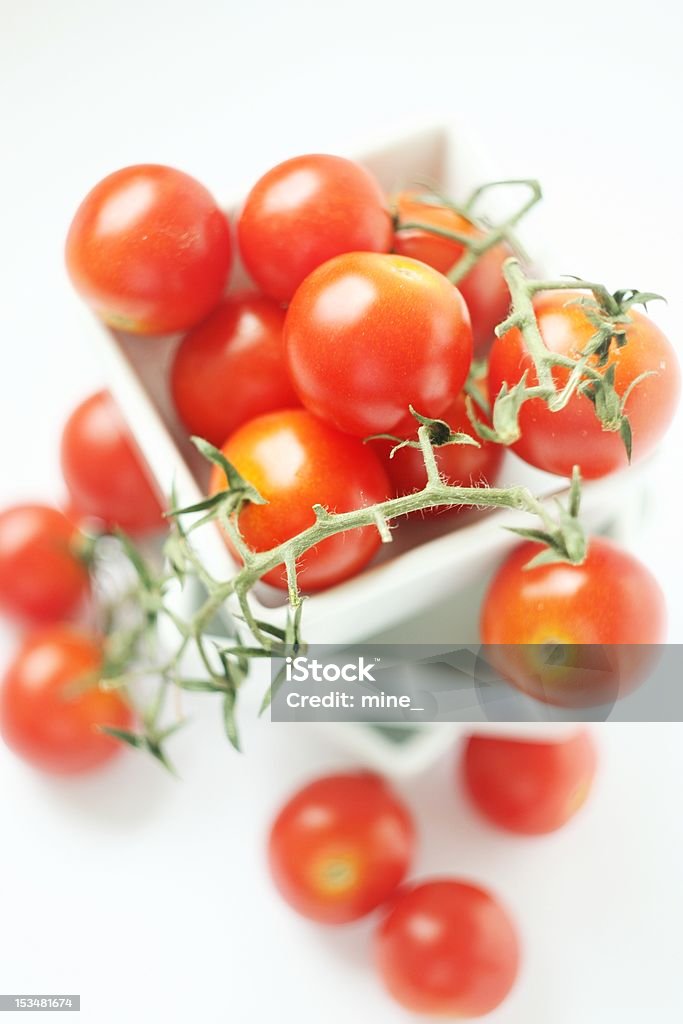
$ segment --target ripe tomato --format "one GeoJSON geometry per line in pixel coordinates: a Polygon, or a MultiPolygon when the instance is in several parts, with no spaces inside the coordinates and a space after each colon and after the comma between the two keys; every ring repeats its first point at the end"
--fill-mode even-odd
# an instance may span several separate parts
{"type": "Polygon", "coordinates": [[[280,812],[271,829],[269,844],[270,867],[276,885],[284,899],[303,916],[327,924],[346,923],[364,916],[386,901],[404,878],[413,856],[415,840],[413,823],[409,812],[381,778],[371,773],[329,775],[307,785],[292,797],[280,812]]]}
{"type": "MultiPolygon", "coordinates": [[[[594,406],[586,396],[575,394],[564,409],[551,413],[543,399],[532,399],[521,407],[519,419],[522,437],[512,448],[525,461],[547,472],[570,476],[574,465],[579,464],[584,478],[601,477],[628,464],[627,453],[619,433],[604,431],[596,415],[594,406]]],[[[632,428],[634,460],[641,458],[653,448],[666,430],[673,417],[680,389],[680,374],[674,350],[665,336],[646,316],[631,308],[632,323],[626,327],[627,344],[620,349],[613,341],[608,365],[615,365],[615,389],[621,397],[642,372],[655,371],[653,375],[637,384],[627,400],[625,408],[632,428]]],[[[552,352],[576,358],[595,332],[584,307],[573,304],[581,292],[552,291],[536,296],[534,306],[542,337],[552,352]]],[[[535,368],[520,331],[515,328],[496,340],[491,351],[489,370],[489,391],[492,398],[498,394],[504,382],[513,387],[527,370],[529,387],[538,384],[535,368]]],[[[555,367],[553,376],[559,389],[567,382],[569,370],[555,367]]]]}
{"type": "Polygon", "coordinates": [[[595,744],[590,733],[582,728],[567,739],[556,742],[523,741],[504,737],[473,735],[466,742],[462,766],[466,788],[477,809],[496,825],[511,832],[526,834],[543,834],[559,829],[578,811],[588,797],[595,775],[597,760],[595,744]]]}
{"type": "Polygon", "coordinates": [[[96,686],[102,662],[102,649],[94,637],[60,626],[34,634],[26,640],[7,671],[0,689],[0,732],[7,745],[19,756],[35,767],[53,774],[67,774],[87,771],[107,761],[122,748],[118,742],[97,730],[101,724],[129,730],[132,722],[131,710],[118,692],[104,692],[96,686]]]}
{"type": "Polygon", "coordinates": [[[295,406],[298,402],[285,365],[282,332],[285,314],[281,307],[268,298],[253,293],[228,297],[199,325],[186,335],[176,353],[171,372],[171,387],[176,408],[188,431],[220,446],[232,432],[249,419],[269,411],[295,406]]]}
{"type": "Polygon", "coordinates": [[[109,528],[118,527],[134,535],[148,533],[162,528],[164,524],[162,509],[141,458],[138,454],[119,409],[109,393],[102,391],[89,397],[74,410],[64,428],[61,444],[61,464],[75,516],[100,518],[109,528]]]}
{"type": "Polygon", "coordinates": [[[289,368],[295,387],[305,406],[342,430],[360,437],[383,432],[410,436],[416,432],[416,422],[409,412],[410,403],[424,416],[439,417],[464,385],[472,357],[472,336],[467,310],[460,292],[441,275],[427,265],[403,256],[359,252],[339,256],[316,269],[299,288],[287,312],[284,335],[289,368]]]}
{"type": "MultiPolygon", "coordinates": [[[[469,310],[472,326],[475,351],[477,355],[484,355],[494,342],[494,328],[507,317],[510,304],[510,294],[502,272],[502,265],[513,252],[508,243],[501,243],[488,250],[458,284],[469,310]]],[[[444,274],[448,273],[464,254],[465,246],[422,229],[397,230],[394,239],[394,252],[423,261],[444,274]]],[[[395,209],[402,223],[422,223],[475,238],[481,238],[485,233],[465,217],[447,207],[427,205],[416,200],[418,193],[407,191],[399,194],[394,201],[395,209]]]]}
{"type": "MultiPolygon", "coordinates": [[[[477,438],[481,447],[454,444],[435,448],[435,454],[438,468],[445,482],[453,486],[490,486],[494,484],[499,473],[505,450],[503,446],[477,438]]],[[[397,451],[390,457],[393,443],[379,440],[372,444],[384,456],[384,463],[397,496],[409,494],[423,488],[427,482],[423,456],[419,449],[407,447],[397,451]]],[[[465,392],[463,390],[442,416],[454,432],[462,432],[475,436],[467,413],[465,392]]],[[[439,512],[468,512],[469,506],[438,506],[415,514],[424,516],[439,512]]]]}
{"type": "MultiPolygon", "coordinates": [[[[223,448],[226,457],[266,500],[266,505],[246,505],[239,515],[239,527],[245,542],[256,551],[268,550],[295,535],[314,523],[313,505],[319,503],[331,511],[348,511],[384,500],[391,494],[389,481],[375,453],[356,439],[340,433],[305,410],[296,409],[267,414],[250,421],[229,438],[223,448]]],[[[297,567],[298,582],[304,591],[319,590],[345,579],[362,569],[372,557],[381,541],[375,527],[364,527],[331,537],[304,554],[297,567]]],[[[277,567],[263,577],[265,581],[282,588],[288,587],[284,568],[277,567]]],[[[225,487],[224,472],[214,468],[209,489],[212,494],[225,487]]]]}
{"type": "Polygon", "coordinates": [[[486,658],[517,688],[541,701],[565,707],[589,707],[611,702],[640,685],[656,657],[656,646],[664,641],[666,615],[663,594],[651,573],[635,558],[604,538],[592,537],[583,565],[558,563],[527,569],[523,568],[541,548],[530,541],[517,546],[496,573],[484,599],[481,626],[486,658]]]}
{"type": "Polygon", "coordinates": [[[100,181],[81,203],[72,222],[66,241],[66,266],[77,291],[108,325],[136,334],[162,334],[187,329],[206,316],[221,298],[232,262],[229,222],[204,186],[185,173],[166,166],[146,164],[123,168],[100,181]]]}
{"type": "Polygon", "coordinates": [[[478,1017],[491,1011],[500,1004],[510,991],[518,973],[519,945],[515,928],[509,916],[496,899],[484,889],[454,879],[439,879],[407,887],[399,892],[378,930],[376,941],[376,955],[380,974],[391,995],[404,1007],[412,1012],[451,1017],[478,1017]]]}
{"type": "Polygon", "coordinates": [[[85,565],[76,553],[78,535],[72,523],[57,509],[42,505],[18,505],[0,512],[0,607],[2,611],[25,622],[39,625],[58,621],[69,617],[77,610],[88,590],[89,576],[85,565]]]}
{"type": "Polygon", "coordinates": [[[288,302],[302,281],[318,266],[338,254],[354,251],[388,252],[392,242],[392,221],[379,185],[368,171],[351,161],[335,156],[314,154],[296,157],[274,167],[259,180],[248,195],[237,224],[239,248],[245,265],[252,278],[263,292],[280,302],[288,302]]]}

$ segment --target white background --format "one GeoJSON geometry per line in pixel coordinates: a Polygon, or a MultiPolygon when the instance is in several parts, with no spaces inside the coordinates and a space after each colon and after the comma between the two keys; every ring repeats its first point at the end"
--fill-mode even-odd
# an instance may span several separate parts
{"type": "MultiPolygon", "coordinates": [[[[481,138],[503,174],[539,176],[545,186],[544,223],[550,236],[561,232],[567,271],[663,292],[670,304],[652,312],[680,344],[683,207],[680,196],[681,17],[673,0],[636,11],[624,3],[443,2],[262,3],[101,0],[0,0],[0,120],[3,126],[0,263],[2,468],[0,502],[61,497],[56,455],[60,423],[74,403],[103,382],[101,373],[81,334],[82,316],[62,269],[62,241],[75,206],[95,181],[116,167],[143,160],[174,164],[198,176],[220,197],[239,196],[270,164],[300,151],[352,151],[406,128],[459,118],[481,138]]],[[[248,755],[240,759],[225,747],[213,708],[197,703],[196,725],[177,741],[183,783],[175,783],[132,754],[101,776],[65,784],[36,777],[0,750],[0,992],[81,992],[87,1024],[154,1021],[346,1023],[351,1016],[381,1024],[408,1019],[385,998],[367,965],[369,927],[324,933],[297,920],[275,898],[263,868],[263,834],[282,794],[321,768],[351,762],[321,734],[258,723],[245,708],[248,755]]],[[[483,880],[501,892],[520,920],[528,955],[514,997],[490,1019],[511,1024],[629,1023],[647,1018],[665,1024],[682,1019],[679,967],[683,844],[681,726],[602,727],[603,769],[597,793],[585,813],[565,834],[537,841],[506,841],[476,821],[453,791],[451,755],[425,777],[404,788],[426,834],[417,870],[454,872],[483,880]]],[[[636,550],[658,574],[668,596],[672,640],[683,638],[679,530],[681,416],[662,456],[661,494],[636,550]]],[[[3,627],[0,653],[6,662],[15,638],[3,627]]]]}

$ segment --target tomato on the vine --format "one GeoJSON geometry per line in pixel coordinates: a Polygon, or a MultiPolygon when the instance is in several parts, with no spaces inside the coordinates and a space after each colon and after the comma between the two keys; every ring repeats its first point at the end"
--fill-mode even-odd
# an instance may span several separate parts
{"type": "Polygon", "coordinates": [[[285,312],[278,304],[264,296],[243,293],[226,298],[205,320],[186,335],[176,353],[171,371],[171,388],[176,409],[189,432],[220,446],[233,431],[253,417],[274,410],[295,406],[298,401],[286,369],[282,336],[285,312]]]}
{"type": "Polygon", "coordinates": [[[663,594],[655,578],[643,564],[609,540],[592,536],[584,564],[574,565],[560,562],[524,568],[544,548],[530,541],[516,547],[496,572],[485,597],[482,611],[481,632],[486,658],[514,686],[540,701],[565,707],[584,707],[610,703],[639,686],[656,659],[656,646],[665,640],[666,611],[663,594]]]}
{"type": "Polygon", "coordinates": [[[314,154],[292,158],[274,167],[259,180],[248,195],[237,222],[238,243],[243,261],[253,280],[264,293],[281,302],[288,302],[300,284],[316,267],[338,254],[354,251],[388,252],[392,242],[392,221],[380,187],[371,174],[358,164],[337,156],[314,154]]]}
{"type": "Polygon", "coordinates": [[[24,622],[39,625],[58,621],[71,617],[78,609],[90,587],[87,568],[77,552],[78,531],[63,513],[52,507],[37,504],[13,506],[0,512],[0,607],[2,611],[24,622]]]}
{"type": "Polygon", "coordinates": [[[188,329],[208,314],[221,298],[232,263],[232,245],[228,220],[206,188],[188,174],[164,165],[142,164],[120,169],[101,180],[83,200],[73,219],[66,241],[66,262],[74,287],[107,324],[135,334],[162,334],[188,329]]]}
{"type": "Polygon", "coordinates": [[[61,444],[61,463],[63,475],[70,495],[72,512],[76,517],[101,519],[109,528],[118,527],[134,535],[148,533],[163,528],[164,520],[161,505],[118,407],[108,392],[102,391],[89,397],[76,408],[65,424],[61,444]]]}
{"type": "MultiPolygon", "coordinates": [[[[263,505],[247,504],[239,514],[239,527],[245,542],[255,551],[267,550],[294,536],[315,522],[313,507],[317,503],[332,511],[349,511],[385,500],[390,494],[390,483],[376,454],[357,439],[341,433],[302,408],[269,413],[250,421],[232,435],[222,448],[226,457],[268,503],[263,505]]],[[[381,541],[375,527],[363,527],[330,537],[304,554],[297,565],[297,577],[303,590],[319,590],[344,580],[362,569],[373,556],[381,541]]],[[[273,569],[263,577],[265,581],[282,588],[288,587],[284,566],[273,569]]],[[[210,494],[226,487],[225,474],[215,466],[210,483],[210,494]]]]}
{"type": "Polygon", "coordinates": [[[543,834],[559,829],[582,807],[590,792],[596,771],[597,757],[595,743],[588,729],[580,729],[568,738],[556,741],[520,740],[504,736],[472,735],[467,740],[461,765],[466,790],[478,810],[499,827],[520,834],[543,834]]]}
{"type": "MultiPolygon", "coordinates": [[[[458,286],[467,304],[471,319],[475,352],[481,356],[489,349],[495,338],[494,328],[506,318],[510,304],[510,294],[502,272],[503,262],[514,253],[508,244],[502,242],[488,249],[459,282],[458,286]]],[[[447,275],[465,253],[465,246],[461,243],[418,228],[396,231],[393,247],[396,252],[422,261],[447,275]]],[[[464,216],[447,206],[423,203],[418,200],[419,193],[409,191],[398,194],[393,203],[400,223],[419,223],[476,239],[482,238],[485,232],[464,216]]]]}
{"type": "MultiPolygon", "coordinates": [[[[463,390],[441,416],[453,432],[462,432],[474,437],[480,447],[466,444],[453,444],[435,447],[434,451],[438,469],[445,483],[452,486],[492,486],[497,479],[505,453],[503,446],[476,437],[467,412],[466,395],[463,390]]],[[[421,450],[410,446],[402,448],[390,455],[395,442],[378,440],[372,446],[382,454],[387,471],[397,496],[409,494],[424,487],[426,483],[426,471],[421,450]]],[[[444,512],[458,513],[468,510],[468,506],[437,506],[414,515],[425,515],[444,512]]]]}
{"type": "Polygon", "coordinates": [[[412,1012],[451,1017],[478,1017],[494,1010],[509,993],[517,976],[520,958],[518,937],[510,916],[493,895],[484,889],[453,879],[438,879],[400,889],[378,931],[376,941],[376,954],[379,971],[389,992],[401,1005],[412,1012]]]}
{"type": "Polygon", "coordinates": [[[369,913],[387,900],[402,881],[411,863],[415,842],[414,827],[409,811],[381,778],[368,772],[328,776],[314,781],[295,794],[281,810],[272,827],[269,842],[269,859],[274,881],[285,900],[303,916],[328,924],[339,924],[355,920],[369,913]]]}
{"type": "MultiPolygon", "coordinates": [[[[667,429],[673,417],[680,392],[680,373],[675,353],[668,339],[647,316],[632,308],[627,312],[631,322],[625,324],[626,344],[619,348],[613,339],[605,370],[614,366],[614,385],[618,396],[623,397],[641,374],[650,374],[634,385],[626,400],[625,409],[632,431],[632,459],[638,460],[650,452],[667,429]]],[[[619,432],[604,431],[588,396],[575,393],[561,411],[551,412],[542,398],[525,401],[519,412],[520,440],[511,447],[527,463],[552,473],[570,477],[574,465],[579,464],[584,478],[598,478],[628,465],[627,451],[619,432]]],[[[562,290],[539,293],[534,300],[534,307],[543,341],[552,352],[576,359],[596,332],[590,309],[578,303],[583,293],[562,290]]],[[[520,331],[515,327],[496,340],[490,353],[489,390],[493,401],[504,383],[511,387],[517,384],[526,372],[528,387],[538,383],[533,361],[520,331]]],[[[559,390],[566,384],[570,371],[563,367],[554,367],[553,377],[559,390]]]]}
{"type": "Polygon", "coordinates": [[[467,308],[460,292],[442,275],[424,263],[399,255],[358,252],[337,256],[310,274],[294,295],[286,317],[284,336],[288,364],[294,385],[304,405],[345,432],[363,437],[380,432],[411,436],[418,427],[408,408],[411,404],[422,416],[439,417],[464,385],[472,357],[472,335],[467,308]]]}
{"type": "Polygon", "coordinates": [[[0,733],[8,746],[20,757],[35,767],[50,773],[63,774],[85,772],[106,762],[122,749],[119,742],[98,730],[103,725],[128,730],[132,723],[132,710],[117,691],[102,691],[98,686],[103,657],[100,643],[90,635],[61,626],[35,633],[26,639],[7,671],[0,687],[0,733]]]}

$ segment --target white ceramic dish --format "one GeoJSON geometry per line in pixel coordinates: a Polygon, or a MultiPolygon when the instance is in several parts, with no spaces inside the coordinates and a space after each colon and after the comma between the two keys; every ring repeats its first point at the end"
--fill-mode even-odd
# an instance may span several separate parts
{"type": "MultiPolygon", "coordinates": [[[[455,527],[449,517],[403,526],[394,542],[384,547],[378,561],[354,579],[308,599],[305,608],[305,636],[310,642],[340,645],[380,636],[407,642],[476,642],[476,590],[515,539],[503,526],[524,524],[525,516],[502,509],[455,527]],[[439,616],[424,615],[438,603],[439,616]]],[[[174,485],[180,504],[191,504],[203,498],[208,469],[193,449],[175,415],[168,395],[167,374],[177,339],[136,339],[110,331],[89,317],[88,328],[105,361],[109,387],[119,403],[156,484],[166,495],[174,485]]],[[[373,171],[388,192],[417,179],[437,182],[457,198],[492,177],[474,146],[437,128],[395,141],[360,160],[373,171]]],[[[591,529],[607,529],[624,537],[642,510],[647,464],[585,486],[583,504],[584,519],[591,529]]],[[[415,770],[431,760],[452,736],[454,725],[437,725],[418,730],[412,743],[397,745],[365,726],[336,726],[336,731],[360,756],[386,770],[415,770]]],[[[198,552],[216,577],[228,577],[235,565],[213,524],[193,534],[198,552]]],[[[509,455],[502,480],[527,484],[538,494],[549,497],[559,491],[560,480],[535,471],[509,455]]],[[[256,617],[282,624],[286,610],[281,592],[262,586],[253,597],[256,617]]],[[[551,273],[562,270],[545,253],[546,267],[551,273]]],[[[534,735],[545,735],[549,724],[532,726],[534,735]]],[[[180,594],[179,605],[193,597],[180,594]]],[[[238,267],[237,279],[245,278],[238,267]]]]}

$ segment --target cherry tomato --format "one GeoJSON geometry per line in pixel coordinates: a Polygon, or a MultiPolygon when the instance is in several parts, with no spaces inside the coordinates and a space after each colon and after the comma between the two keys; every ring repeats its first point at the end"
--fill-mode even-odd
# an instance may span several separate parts
{"type": "Polygon", "coordinates": [[[512,832],[526,834],[543,834],[559,829],[578,811],[588,797],[595,775],[597,760],[595,744],[587,729],[580,729],[568,739],[556,742],[525,741],[490,735],[475,735],[467,738],[462,765],[465,784],[469,795],[478,810],[497,826],[512,832]]]}
{"type": "Polygon", "coordinates": [[[227,298],[204,321],[185,336],[176,354],[171,371],[171,387],[176,408],[188,431],[220,446],[232,432],[249,419],[269,411],[295,406],[298,402],[285,365],[282,332],[285,313],[275,302],[263,296],[244,294],[227,298]]]}
{"type": "Polygon", "coordinates": [[[232,262],[229,222],[204,186],[185,173],[166,166],[145,164],[123,168],[100,181],[81,203],[72,222],[66,242],[66,264],[73,283],[80,295],[107,324],[135,334],[163,334],[190,328],[208,314],[221,298],[232,262]]]}
{"type": "Polygon", "coordinates": [[[42,505],[18,505],[0,512],[0,607],[3,612],[25,622],[40,625],[58,621],[70,617],[80,606],[88,590],[89,576],[85,565],[76,552],[78,534],[72,523],[57,509],[42,505]]]}
{"type": "MultiPolygon", "coordinates": [[[[437,465],[442,477],[447,484],[454,486],[489,486],[494,484],[499,473],[505,451],[504,447],[475,437],[479,441],[480,447],[456,444],[437,447],[435,451],[437,465]]],[[[423,456],[419,449],[406,447],[397,451],[390,457],[394,443],[385,441],[375,441],[373,447],[380,450],[384,458],[384,463],[397,496],[406,495],[423,488],[427,482],[423,456]]],[[[454,432],[461,432],[475,436],[467,413],[465,392],[463,390],[442,416],[454,432]]],[[[414,514],[423,516],[443,512],[467,512],[470,506],[438,506],[414,514]]]]}
{"type": "Polygon", "coordinates": [[[425,264],[402,256],[359,252],[336,257],[315,270],[299,288],[287,312],[284,335],[289,369],[296,389],[305,406],[343,431],[362,437],[381,432],[410,436],[416,432],[416,422],[409,412],[409,404],[424,416],[439,417],[464,385],[472,357],[472,338],[468,313],[461,293],[440,274],[425,264]]]}
{"type": "Polygon", "coordinates": [[[526,565],[542,547],[530,541],[517,546],[495,574],[483,603],[481,631],[486,657],[515,687],[542,701],[566,707],[586,707],[609,703],[640,685],[657,658],[656,645],[664,642],[666,613],[663,595],[654,577],[638,560],[605,538],[592,537],[583,565],[557,563],[525,569],[526,565]]]}
{"type": "MultiPolygon", "coordinates": [[[[295,409],[267,414],[250,421],[230,437],[222,449],[226,457],[268,502],[264,505],[248,504],[239,515],[239,528],[246,543],[256,551],[270,549],[302,531],[315,521],[314,504],[320,504],[332,511],[348,511],[384,500],[390,495],[390,483],[375,453],[358,440],[341,433],[304,410],[295,409]]],[[[297,566],[298,581],[303,590],[319,590],[344,580],[362,569],[372,557],[381,541],[375,527],[364,527],[330,537],[303,555],[297,566]]],[[[288,587],[284,567],[277,567],[263,577],[265,581],[282,588],[288,587]]],[[[210,494],[225,488],[224,472],[215,468],[211,478],[210,494]]]]}
{"type": "Polygon", "coordinates": [[[99,690],[97,683],[102,661],[102,650],[96,638],[59,625],[28,637],[4,676],[0,692],[0,732],[7,745],[20,757],[35,767],[50,773],[65,774],[84,772],[101,765],[117,754],[121,747],[119,742],[98,731],[101,724],[129,730],[132,722],[131,710],[118,692],[99,690]]]}
{"type": "Polygon", "coordinates": [[[519,962],[519,946],[516,930],[508,914],[492,894],[482,888],[452,879],[437,879],[401,889],[378,930],[376,941],[376,954],[379,971],[389,992],[404,1008],[417,1013],[454,1017],[478,1017],[491,1011],[505,999],[517,977],[519,962]]]}
{"type": "MultiPolygon", "coordinates": [[[[563,410],[551,413],[543,399],[533,399],[522,405],[519,418],[522,437],[512,448],[525,461],[543,470],[570,477],[574,465],[579,464],[584,478],[600,477],[628,465],[626,449],[619,433],[604,431],[589,398],[575,393],[563,410]]],[[[625,408],[631,425],[633,438],[632,459],[637,460],[647,454],[657,443],[673,418],[680,390],[680,373],[673,348],[661,331],[644,314],[632,309],[628,312],[632,322],[626,326],[627,343],[620,349],[613,340],[608,365],[615,367],[615,389],[621,397],[641,373],[653,371],[653,375],[639,382],[630,393],[625,408]]],[[[585,308],[576,304],[580,292],[553,291],[539,294],[533,302],[543,340],[552,352],[576,358],[596,332],[585,308]]],[[[496,341],[491,349],[489,372],[489,390],[492,397],[498,394],[504,382],[513,387],[526,371],[529,387],[538,383],[535,369],[521,333],[515,328],[496,341]]],[[[561,367],[553,369],[553,376],[559,389],[567,382],[569,370],[561,367]]]]}
{"type": "Polygon", "coordinates": [[[280,302],[288,302],[302,281],[318,266],[338,254],[354,251],[388,252],[392,243],[392,221],[379,185],[368,171],[351,161],[335,156],[314,154],[296,157],[274,167],[261,178],[248,195],[237,224],[239,248],[245,265],[252,278],[263,292],[280,302]]]}
{"type": "MultiPolygon", "coordinates": [[[[502,264],[513,252],[508,244],[500,243],[483,254],[472,269],[459,281],[458,286],[467,304],[471,319],[475,351],[479,355],[485,354],[494,342],[494,328],[507,317],[510,305],[510,294],[502,273],[502,264]]],[[[394,252],[423,261],[445,275],[451,270],[464,254],[465,247],[461,244],[421,229],[397,230],[394,239],[394,252]]],[[[402,192],[394,200],[395,209],[401,223],[421,223],[475,238],[481,238],[485,233],[468,219],[448,207],[427,204],[417,201],[417,192],[402,192]]]]}
{"type": "Polygon", "coordinates": [[[296,793],[280,812],[272,827],[269,843],[269,860],[274,881],[284,899],[303,916],[327,924],[347,923],[366,915],[388,899],[405,876],[413,856],[415,841],[414,826],[409,812],[383,780],[373,773],[329,775],[311,783],[296,793]]]}
{"type": "Polygon", "coordinates": [[[61,445],[62,472],[70,494],[74,515],[99,518],[110,528],[117,527],[135,535],[162,529],[164,522],[161,506],[121,414],[110,393],[102,391],[90,396],[73,411],[64,428],[61,445]]]}

